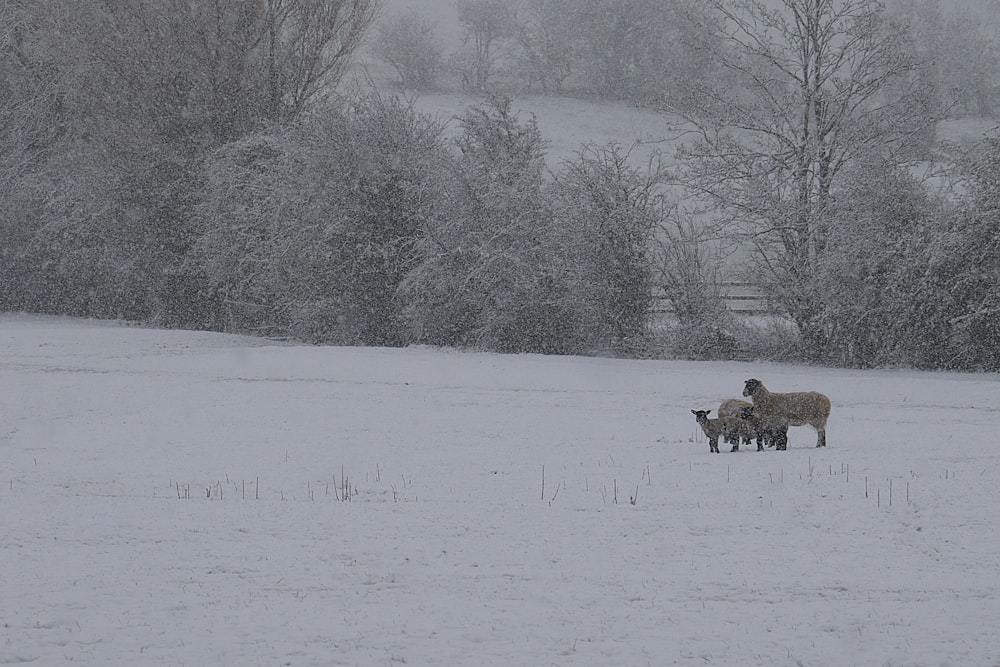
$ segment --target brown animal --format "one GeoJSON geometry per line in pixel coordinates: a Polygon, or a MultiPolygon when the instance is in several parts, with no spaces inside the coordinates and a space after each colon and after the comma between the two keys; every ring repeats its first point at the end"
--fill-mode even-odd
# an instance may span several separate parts
{"type": "MultiPolygon", "coordinates": [[[[725,435],[726,433],[735,431],[740,428],[739,419],[730,417],[720,418],[709,418],[708,415],[712,410],[690,410],[695,416],[697,422],[709,440],[710,452],[719,453],[718,442],[719,437],[725,435]]],[[[738,443],[734,445],[731,451],[738,451],[738,443]]]]}
{"type": "Polygon", "coordinates": [[[756,415],[774,415],[786,418],[791,426],[812,425],[817,431],[817,447],[826,447],[826,425],[831,409],[830,399],[823,394],[815,391],[803,392],[781,393],[770,392],[759,379],[750,379],[745,382],[743,395],[751,398],[756,415]]]}

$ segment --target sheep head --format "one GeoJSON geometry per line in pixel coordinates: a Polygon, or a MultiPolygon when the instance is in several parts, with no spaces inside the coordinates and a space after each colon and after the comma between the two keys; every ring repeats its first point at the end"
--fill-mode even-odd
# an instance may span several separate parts
{"type": "Polygon", "coordinates": [[[752,397],[754,393],[758,391],[763,388],[763,384],[760,380],[751,378],[745,381],[745,387],[743,391],[743,397],[752,397]]]}

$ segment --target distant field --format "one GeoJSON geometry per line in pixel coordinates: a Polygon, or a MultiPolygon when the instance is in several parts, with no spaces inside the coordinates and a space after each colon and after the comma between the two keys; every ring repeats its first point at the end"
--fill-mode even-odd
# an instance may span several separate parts
{"type": "MultiPolygon", "coordinates": [[[[640,143],[633,153],[636,164],[643,164],[656,149],[662,151],[665,157],[671,157],[674,151],[668,117],[653,111],[639,109],[626,103],[594,101],[568,97],[550,97],[535,95],[515,99],[515,108],[525,116],[534,115],[544,136],[550,143],[548,154],[550,167],[555,168],[563,161],[571,158],[587,143],[603,145],[613,141],[625,146],[640,143]]],[[[385,0],[381,20],[390,20],[410,10],[435,22],[437,36],[447,53],[459,48],[462,36],[454,0],[385,0]]],[[[451,92],[414,94],[418,109],[456,127],[453,118],[481,101],[479,97],[451,92]]],[[[962,119],[941,123],[938,136],[944,140],[967,146],[981,138],[984,132],[997,126],[995,119],[962,119]]],[[[366,74],[379,86],[387,86],[391,75],[386,67],[369,53],[365,59],[366,74]]],[[[954,4],[982,14],[987,3],[975,0],[954,4]]]]}

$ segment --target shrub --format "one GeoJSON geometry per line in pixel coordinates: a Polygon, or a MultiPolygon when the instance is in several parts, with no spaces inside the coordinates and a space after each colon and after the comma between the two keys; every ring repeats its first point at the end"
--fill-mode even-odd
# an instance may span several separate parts
{"type": "Polygon", "coordinates": [[[402,88],[420,91],[432,90],[436,87],[438,78],[444,65],[443,51],[436,41],[434,30],[434,23],[412,11],[395,18],[381,25],[376,36],[375,48],[377,55],[394,69],[398,77],[397,82],[402,88]]]}

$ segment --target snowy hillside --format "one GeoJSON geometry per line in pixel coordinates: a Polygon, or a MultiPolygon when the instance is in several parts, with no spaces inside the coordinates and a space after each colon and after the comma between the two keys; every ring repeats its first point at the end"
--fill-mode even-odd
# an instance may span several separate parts
{"type": "MultiPolygon", "coordinates": [[[[627,103],[554,96],[530,95],[514,99],[514,109],[523,117],[534,116],[544,137],[550,142],[548,160],[550,168],[557,169],[562,161],[569,159],[585,144],[592,143],[599,145],[616,142],[626,147],[639,143],[633,154],[634,164],[641,167],[654,151],[660,151],[668,161],[673,159],[678,135],[675,119],[653,110],[641,109],[627,103]]],[[[434,25],[434,35],[445,54],[461,49],[463,32],[454,0],[384,0],[381,22],[389,22],[409,12],[426,19],[434,25]]],[[[480,96],[452,92],[434,93],[407,93],[414,98],[418,109],[447,123],[457,132],[453,118],[482,101],[480,96]]],[[[942,122],[938,129],[938,140],[969,146],[998,124],[995,118],[953,120],[942,122]]],[[[387,90],[397,92],[388,82],[394,76],[369,48],[364,55],[362,87],[366,86],[370,77],[387,90]]],[[[987,7],[988,0],[962,0],[958,2],[940,4],[943,10],[950,12],[959,9],[974,16],[982,16],[989,26],[992,15],[987,7]]]]}
{"type": "MultiPolygon", "coordinates": [[[[587,144],[605,145],[614,141],[626,148],[637,144],[632,154],[634,164],[643,168],[652,152],[659,151],[672,160],[676,131],[669,128],[666,116],[654,111],[639,109],[627,103],[554,96],[528,95],[515,98],[512,109],[522,118],[535,117],[542,134],[548,142],[547,161],[551,170],[558,170],[563,161],[571,159],[587,144]]],[[[384,5],[382,21],[390,21],[403,14],[412,12],[431,21],[435,27],[435,36],[446,54],[461,48],[462,32],[453,0],[388,0],[384,5]]],[[[484,101],[482,96],[455,92],[419,93],[406,90],[405,95],[413,98],[417,109],[445,123],[450,132],[457,134],[459,130],[455,117],[484,101]]],[[[400,93],[389,81],[395,76],[369,49],[364,56],[362,88],[366,87],[369,77],[390,93],[400,93]]]]}
{"type": "Polygon", "coordinates": [[[1000,535],[996,515],[1000,502],[1000,377],[989,375],[860,372],[762,364],[672,362],[492,355],[435,350],[301,347],[215,334],[153,330],[76,320],[3,315],[0,319],[0,433],[3,515],[0,566],[4,574],[2,663],[144,665],[1000,665],[1000,535]],[[738,395],[746,378],[759,377],[774,390],[821,389],[833,399],[828,448],[816,450],[813,430],[794,428],[789,451],[710,454],[690,412],[738,395]]]}

